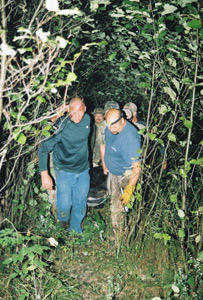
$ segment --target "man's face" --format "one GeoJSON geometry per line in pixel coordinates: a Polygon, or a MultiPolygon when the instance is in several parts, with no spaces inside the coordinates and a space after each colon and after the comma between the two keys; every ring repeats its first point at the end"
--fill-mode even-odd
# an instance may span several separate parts
{"type": "Polygon", "coordinates": [[[101,123],[104,119],[104,115],[102,114],[94,114],[95,124],[97,125],[101,123]]]}
{"type": "Polygon", "coordinates": [[[80,101],[77,101],[70,104],[69,109],[70,118],[72,122],[76,123],[80,123],[80,122],[82,119],[86,110],[86,106],[80,101]]]}
{"type": "Polygon", "coordinates": [[[116,123],[112,125],[108,125],[107,123],[108,128],[112,134],[116,134],[115,135],[121,132],[124,127],[124,124],[125,122],[123,118],[121,120],[116,123]]]}

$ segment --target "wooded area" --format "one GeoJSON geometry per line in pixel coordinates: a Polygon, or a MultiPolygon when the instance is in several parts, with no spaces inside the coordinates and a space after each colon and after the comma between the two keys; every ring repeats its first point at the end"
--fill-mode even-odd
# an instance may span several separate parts
{"type": "Polygon", "coordinates": [[[1,16],[0,35],[1,39],[0,52],[1,65],[0,74],[0,188],[1,192],[0,203],[0,299],[156,299],[202,299],[202,263],[203,258],[202,243],[203,234],[202,169],[203,67],[202,63],[203,41],[202,1],[194,0],[161,1],[117,0],[57,0],[0,0],[1,16]],[[38,166],[34,161],[41,141],[51,135],[52,129],[49,119],[57,114],[57,108],[76,96],[84,98],[89,115],[95,107],[103,107],[106,101],[115,100],[122,106],[129,101],[137,104],[140,118],[147,122],[146,129],[140,133],[146,135],[142,167],[142,175],[138,184],[134,205],[128,214],[130,230],[125,241],[116,248],[109,237],[111,233],[108,200],[99,208],[89,208],[84,224],[85,232],[83,238],[67,237],[65,232],[55,220],[46,192],[41,186],[38,166]],[[166,149],[164,159],[159,158],[159,147],[164,144],[166,149]],[[162,168],[165,158],[167,162],[167,170],[162,168]],[[88,281],[94,273],[96,280],[88,281]],[[85,279],[80,277],[80,272],[86,274],[85,279]],[[91,273],[93,265],[95,272],[91,273]]]}

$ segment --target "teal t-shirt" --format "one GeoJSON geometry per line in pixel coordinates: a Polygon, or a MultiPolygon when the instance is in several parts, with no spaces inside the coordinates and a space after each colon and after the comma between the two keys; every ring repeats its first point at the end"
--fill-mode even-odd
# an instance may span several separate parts
{"type": "Polygon", "coordinates": [[[89,115],[85,114],[82,120],[78,123],[73,122],[69,119],[64,126],[64,123],[61,126],[63,126],[61,130],[59,124],[59,129],[57,129],[55,134],[48,139],[43,142],[39,150],[39,164],[40,172],[48,169],[47,168],[48,154],[53,150],[53,158],[54,168],[68,172],[75,173],[79,173],[89,168],[89,162],[88,158],[89,154],[88,147],[88,138],[90,131],[90,119],[89,115]]]}
{"type": "Polygon", "coordinates": [[[141,150],[141,146],[140,137],[136,128],[130,123],[126,120],[126,125],[120,133],[116,134],[112,134],[108,128],[105,129],[105,153],[104,160],[107,168],[112,174],[117,175],[124,175],[125,171],[131,169],[133,163],[141,160],[140,155],[141,150]]]}

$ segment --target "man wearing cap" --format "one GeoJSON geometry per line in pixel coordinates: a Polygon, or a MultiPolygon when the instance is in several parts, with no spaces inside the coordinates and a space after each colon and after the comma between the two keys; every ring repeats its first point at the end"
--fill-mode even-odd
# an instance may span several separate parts
{"type": "Polygon", "coordinates": [[[131,121],[138,129],[142,129],[146,127],[146,122],[139,120],[138,119],[137,108],[136,104],[132,103],[134,102],[128,102],[130,103],[126,103],[123,108],[124,112],[126,109],[126,114],[128,114],[128,110],[131,110],[132,114],[132,116],[131,120],[128,121],[131,121]]]}
{"type": "MultiPolygon", "coordinates": [[[[133,111],[132,112],[132,118],[128,120],[133,123],[138,130],[140,130],[146,128],[146,122],[142,121],[138,119],[137,109],[137,105],[132,102],[131,102],[124,104],[123,111],[125,112],[126,116],[129,115],[129,110],[133,111]]],[[[164,156],[165,152],[165,146],[160,144],[160,153],[162,157],[164,156]]],[[[163,169],[165,170],[167,166],[167,161],[165,160],[163,164],[163,169]]],[[[143,140],[145,137],[145,135],[143,135],[143,140]]]]}
{"type": "Polygon", "coordinates": [[[136,128],[129,122],[123,118],[122,112],[118,109],[110,109],[106,115],[106,120],[107,126],[105,130],[105,146],[102,155],[103,170],[105,174],[110,173],[110,183],[111,205],[111,216],[112,226],[114,231],[116,244],[118,244],[122,231],[123,214],[124,208],[130,201],[141,172],[141,168],[140,147],[141,149],[140,137],[136,128]],[[124,188],[123,194],[121,196],[121,189],[124,188]]]}
{"type": "Polygon", "coordinates": [[[98,132],[100,127],[102,128],[106,126],[104,119],[104,109],[102,108],[95,108],[93,112],[92,113],[94,117],[95,122],[93,128],[91,139],[92,160],[93,166],[94,167],[99,166],[101,160],[100,157],[100,145],[98,141],[98,132]]]}

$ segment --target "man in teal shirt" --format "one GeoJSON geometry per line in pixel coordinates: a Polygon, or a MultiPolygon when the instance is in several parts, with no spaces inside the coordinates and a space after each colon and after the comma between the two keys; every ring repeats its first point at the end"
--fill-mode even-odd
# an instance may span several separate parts
{"type": "Polygon", "coordinates": [[[69,231],[75,230],[76,232],[81,233],[82,231],[81,223],[86,213],[86,206],[90,180],[89,176],[88,145],[88,138],[90,130],[90,117],[85,113],[86,107],[82,99],[80,98],[72,98],[68,107],[68,115],[61,118],[58,122],[58,128],[53,136],[43,142],[39,150],[39,166],[41,174],[42,186],[48,190],[53,190],[53,182],[51,177],[48,172],[47,164],[48,158],[48,154],[53,150],[53,161],[56,177],[57,200],[56,204],[57,212],[57,217],[60,222],[66,222],[70,221],[69,231]]]}

